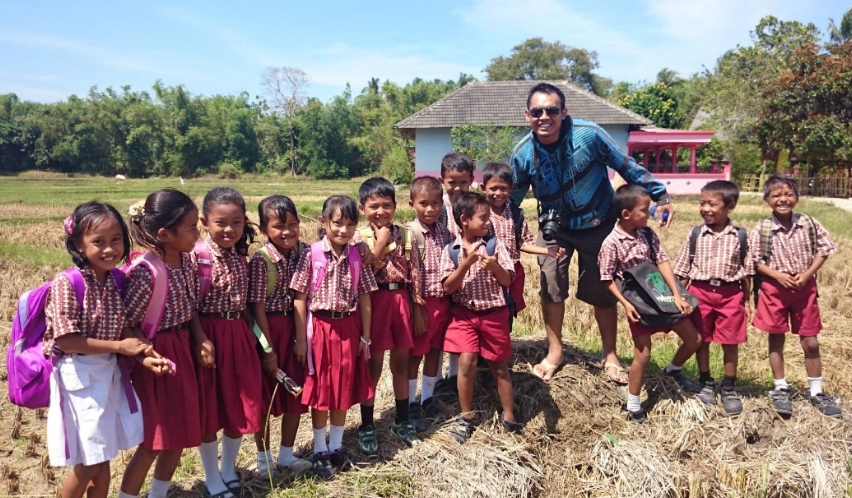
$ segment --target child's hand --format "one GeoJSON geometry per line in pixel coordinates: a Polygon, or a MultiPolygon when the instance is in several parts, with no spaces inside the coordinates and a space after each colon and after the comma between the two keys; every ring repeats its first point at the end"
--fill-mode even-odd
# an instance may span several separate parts
{"type": "Polygon", "coordinates": [[[383,246],[387,246],[391,239],[392,231],[390,226],[377,227],[373,224],[374,231],[375,233],[376,243],[383,246]]]}
{"type": "Polygon", "coordinates": [[[294,347],[293,353],[296,360],[301,364],[305,364],[306,360],[307,348],[307,341],[303,339],[298,339],[297,337],[294,347]]]}
{"type": "Polygon", "coordinates": [[[483,241],[479,240],[470,246],[463,248],[463,254],[464,256],[463,261],[465,265],[471,266],[478,261],[481,257],[477,252],[479,248],[483,245],[483,241]]]}
{"type": "Polygon", "coordinates": [[[629,303],[624,303],[625,312],[628,319],[631,323],[638,323],[640,319],[640,315],[633,305],[629,303]]]}
{"type": "Polygon", "coordinates": [[[556,259],[563,257],[566,253],[565,247],[557,246],[552,246],[547,248],[547,256],[556,259]]]}
{"type": "Polygon", "coordinates": [[[167,374],[171,372],[171,366],[169,360],[158,356],[146,356],[142,361],[142,365],[152,372],[156,375],[159,376],[167,374]]]}
{"type": "Polygon", "coordinates": [[[207,368],[215,368],[215,349],[212,343],[209,339],[205,339],[199,346],[197,352],[198,359],[200,360],[201,365],[207,368]]]}
{"type": "Polygon", "coordinates": [[[795,290],[801,290],[806,284],[811,277],[806,273],[799,273],[792,277],[795,283],[795,290]]]}
{"type": "Polygon", "coordinates": [[[500,270],[500,265],[496,254],[490,256],[480,256],[480,264],[482,268],[490,271],[494,273],[500,270]]]}
{"type": "Polygon", "coordinates": [[[261,365],[264,373],[273,378],[276,376],[278,367],[277,362],[278,358],[276,353],[274,351],[269,353],[264,352],[262,356],[262,360],[261,365]]]}
{"type": "Polygon", "coordinates": [[[356,247],[362,260],[362,264],[365,266],[370,266],[379,269],[383,266],[380,259],[376,257],[366,244],[362,242],[357,244],[356,247]]]}
{"type": "Polygon", "coordinates": [[[369,345],[364,342],[363,340],[359,340],[359,355],[365,355],[365,359],[369,359],[370,356],[369,345]]]}
{"type": "Polygon", "coordinates": [[[693,307],[689,303],[684,300],[682,296],[675,296],[675,305],[684,315],[688,315],[692,313],[693,307]]]}
{"type": "Polygon", "coordinates": [[[791,289],[797,289],[797,281],[795,276],[785,273],[779,272],[775,278],[784,288],[791,289]]]}
{"type": "Polygon", "coordinates": [[[413,335],[418,336],[426,332],[427,328],[427,316],[425,306],[418,304],[414,304],[413,311],[413,335]]]}
{"type": "Polygon", "coordinates": [[[135,356],[141,354],[150,355],[153,347],[147,342],[134,337],[129,337],[118,342],[119,352],[121,354],[129,356],[135,356]]]}

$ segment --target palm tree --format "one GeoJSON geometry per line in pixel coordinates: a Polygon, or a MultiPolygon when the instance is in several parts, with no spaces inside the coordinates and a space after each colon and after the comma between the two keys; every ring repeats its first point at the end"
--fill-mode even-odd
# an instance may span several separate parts
{"type": "Polygon", "coordinates": [[[375,95],[379,93],[379,87],[380,79],[373,77],[368,82],[367,87],[362,89],[361,94],[366,94],[375,95]]]}
{"type": "Polygon", "coordinates": [[[656,77],[656,81],[665,85],[670,88],[674,88],[680,85],[685,81],[681,78],[677,72],[671,69],[667,68],[662,68],[658,73],[656,77]]]}
{"type": "Polygon", "coordinates": [[[850,8],[844,15],[841,20],[839,28],[835,23],[833,19],[829,18],[830,23],[828,28],[830,41],[839,45],[851,40],[852,40],[852,8],[850,8]]]}

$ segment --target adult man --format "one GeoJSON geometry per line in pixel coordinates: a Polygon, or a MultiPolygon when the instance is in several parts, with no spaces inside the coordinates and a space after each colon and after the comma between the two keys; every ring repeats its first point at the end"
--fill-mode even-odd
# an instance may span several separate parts
{"type": "Polygon", "coordinates": [[[578,252],[580,274],[576,297],[592,306],[601,335],[603,352],[602,366],[612,380],[618,383],[627,383],[627,374],[616,357],[617,302],[601,283],[597,259],[603,241],[610,232],[616,218],[611,209],[614,192],[608,177],[607,166],[619,173],[626,182],[644,187],[656,203],[659,217],[668,212],[667,226],[673,220],[674,209],[663,184],[657,181],[631,158],[623,154],[610,136],[595,123],[572,119],[567,112],[563,91],[552,85],[540,82],[529,91],[525,116],[532,130],[515,146],[511,159],[515,187],[511,197],[512,202],[519,205],[531,185],[541,208],[541,217],[553,220],[549,225],[540,221],[537,244],[558,244],[566,249],[566,255],[559,260],[539,256],[541,271],[541,303],[550,350],[545,359],[534,367],[534,374],[548,381],[563,362],[561,337],[565,306],[564,301],[568,296],[568,266],[574,250],[578,252]]]}

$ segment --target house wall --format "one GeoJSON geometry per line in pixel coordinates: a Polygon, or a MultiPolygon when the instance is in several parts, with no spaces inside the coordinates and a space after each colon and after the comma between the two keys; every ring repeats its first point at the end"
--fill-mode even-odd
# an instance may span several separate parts
{"type": "Polygon", "coordinates": [[[629,127],[626,125],[600,125],[618,144],[623,154],[626,154],[628,150],[627,148],[627,144],[629,136],[629,127]]]}

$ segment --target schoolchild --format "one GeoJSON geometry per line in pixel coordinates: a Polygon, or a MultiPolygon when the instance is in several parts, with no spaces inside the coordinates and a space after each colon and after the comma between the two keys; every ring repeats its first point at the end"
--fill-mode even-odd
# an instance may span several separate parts
{"type": "Polygon", "coordinates": [[[450,242],[449,230],[438,221],[441,213],[443,192],[441,184],[435,177],[417,177],[410,186],[410,205],[417,216],[409,225],[409,231],[422,234],[422,251],[419,242],[413,244],[411,256],[413,342],[408,367],[409,391],[409,413],[413,424],[425,427],[428,421],[441,422],[443,414],[433,395],[440,373],[440,362],[446,330],[449,324],[451,300],[444,292],[440,274],[440,262],[442,249],[450,242]],[[420,402],[416,401],[418,371],[422,360],[423,367],[420,402]]]}
{"type": "Polygon", "coordinates": [[[695,354],[699,370],[699,400],[708,405],[716,404],[717,389],[727,415],[736,415],[742,412],[741,398],[735,389],[738,361],[738,345],[747,342],[747,314],[746,307],[750,293],[750,281],[754,271],[746,231],[733,225],[728,215],[736,206],[740,191],[734,183],[722,180],[708,182],[701,190],[698,209],[705,223],[693,229],[689,239],[684,242],[673,264],[673,271],[700,303],[690,316],[703,341],[695,354]],[[710,342],[720,344],[723,352],[724,376],[718,389],[710,373],[710,342]]]}
{"type": "MultiPolygon", "coordinates": [[[[372,265],[378,289],[370,295],[371,305],[377,312],[372,314],[370,357],[368,361],[374,391],[381,377],[386,350],[390,352],[389,365],[391,371],[396,413],[390,429],[406,446],[411,447],[421,443],[409,418],[409,393],[408,372],[409,350],[413,346],[411,316],[411,270],[406,251],[406,245],[411,245],[411,238],[406,242],[405,229],[392,223],[396,209],[395,189],[389,181],[380,177],[374,177],[363,182],[359,189],[360,212],[369,224],[355,232],[354,242],[366,242],[376,259],[372,265]]],[[[359,449],[365,456],[378,456],[379,447],[374,425],[374,408],[375,398],[372,397],[361,404],[362,423],[359,429],[359,449]]]]}
{"type": "Polygon", "coordinates": [[[261,429],[262,377],[260,362],[255,347],[257,341],[249,326],[246,310],[248,287],[247,251],[255,236],[254,228],[249,224],[242,195],[230,188],[218,187],[209,191],[203,200],[201,222],[209,234],[196,246],[192,255],[199,274],[198,285],[199,298],[198,313],[202,328],[209,341],[200,347],[212,353],[214,363],[201,361],[196,367],[199,386],[202,417],[202,442],[199,451],[204,469],[207,492],[211,495],[228,492],[236,496],[241,495],[241,482],[235,466],[243,435],[256,433],[261,429]],[[222,441],[221,469],[219,465],[217,435],[219,430],[224,430],[222,441]],[[209,279],[203,274],[209,271],[209,279]]]}
{"type": "MultiPolygon", "coordinates": [[[[155,277],[167,280],[166,294],[162,306],[162,314],[151,342],[157,352],[174,363],[176,368],[172,375],[158,376],[145,369],[134,369],[131,376],[134,388],[141,401],[145,437],[128,464],[121,485],[120,498],[137,497],[151,466],[157,460],[148,496],[154,498],[165,498],[173,475],[180,461],[183,449],[201,445],[201,417],[198,400],[198,388],[193,359],[196,350],[193,345],[207,341],[197,317],[196,273],[190,255],[199,237],[198,224],[198,210],[191,198],[179,190],[163,189],[150,194],[144,202],[131,207],[130,232],[137,247],[144,248],[160,261],[166,272],[155,277]]],[[[124,302],[128,311],[125,324],[140,338],[146,338],[139,327],[152,303],[155,286],[153,270],[146,265],[136,265],[129,271],[124,302]]]]}
{"type": "Polygon", "coordinates": [[[467,192],[460,194],[453,206],[453,215],[462,232],[441,253],[441,275],[444,291],[452,296],[451,320],[446,333],[443,350],[460,355],[458,381],[460,413],[451,429],[452,435],[460,442],[465,442],[473,431],[474,415],[472,403],[474,381],[478,358],[482,356],[487,362],[495,381],[503,412],[502,417],[504,428],[509,432],[523,433],[523,426],[515,419],[513,389],[507,363],[511,356],[511,346],[509,324],[509,313],[503,289],[511,283],[514,271],[512,261],[501,241],[492,237],[489,243],[490,205],[482,193],[467,192]]]}
{"type": "Polygon", "coordinates": [[[652,334],[673,330],[682,341],[671,362],[665,369],[665,374],[673,379],[684,392],[693,392],[697,390],[695,384],[685,376],[682,370],[683,363],[699,348],[700,338],[691,320],[685,317],[669,328],[651,328],[640,323],[640,316],[636,309],[621,293],[615,281],[622,278],[623,272],[648,260],[658,267],[660,273],[674,296],[674,304],[685,316],[694,311],[678,290],[668,257],[655,233],[646,227],[650,213],[650,197],[644,188],[632,185],[623,185],[617,189],[612,203],[619,219],[613,230],[604,241],[598,261],[602,281],[608,282],[608,289],[625,309],[634,345],[634,357],[629,374],[627,408],[630,422],[641,423],[645,421],[646,415],[640,404],[640,395],[646,369],[651,357],[652,334]],[[652,252],[656,259],[651,259],[652,252]]]}
{"type": "Polygon", "coordinates": [[[126,314],[114,268],[126,258],[130,243],[127,227],[118,211],[110,205],[93,201],[79,205],[65,221],[65,244],[78,273],[71,277],[70,272],[59,273],[50,286],[45,307],[46,330],[44,335],[43,352],[54,359],[54,368],[50,380],[51,389],[47,428],[48,455],[52,466],[74,467],[62,483],[62,498],[99,497],[107,497],[110,485],[110,461],[121,450],[133,448],[143,441],[143,421],[138,398],[131,387],[126,369],[119,366],[122,356],[143,358],[145,367],[161,373],[167,372],[164,361],[151,356],[151,346],[135,337],[121,338],[126,314]],[[81,284],[72,282],[77,274],[82,282],[82,300],[76,294],[81,284]]]}
{"type": "Polygon", "coordinates": [[[794,179],[774,174],[764,185],[764,201],[772,210],[772,217],[760,222],[750,233],[749,241],[757,274],[762,276],[753,324],[758,329],[767,333],[769,340],[769,359],[774,381],[774,388],[769,394],[775,410],[782,415],[792,415],[791,390],[785,379],[783,350],[787,331],[797,334],[804,352],[810,399],[813,406],[827,417],[839,418],[843,415],[834,398],[825,394],[822,385],[822,364],[817,336],[822,328],[815,275],[829,255],[838,251],[826,229],[813,217],[793,211],[798,201],[798,189],[794,179]]]}
{"type": "Polygon", "coordinates": [[[296,293],[294,305],[296,332],[295,356],[298,361],[309,364],[301,399],[311,410],[314,444],[313,469],[319,479],[331,479],[335,468],[343,466],[349,457],[342,443],[347,409],[373,397],[374,391],[367,362],[371,340],[371,293],[377,289],[375,278],[368,265],[363,264],[357,246],[350,244],[355,234],[359,216],[357,204],[347,196],[335,195],[324,201],[321,217],[320,240],[303,251],[290,284],[296,293]],[[331,424],[327,442],[325,429],[330,417],[331,424]]]}
{"type": "Polygon", "coordinates": [[[266,339],[269,350],[264,352],[261,364],[264,375],[263,381],[261,418],[262,429],[254,435],[258,453],[257,469],[263,475],[275,466],[269,447],[269,417],[281,417],[281,433],[277,465],[298,474],[311,469],[311,462],[294,456],[293,448],[301,417],[308,409],[297,396],[278,384],[276,377],[279,369],[299,386],[304,385],[305,373],[304,365],[296,361],[293,351],[296,339],[293,308],[294,294],[289,285],[303,248],[300,238],[300,221],[295,205],[289,197],[282,195],[273,195],[262,200],[258,206],[260,230],[268,239],[262,249],[254,253],[249,264],[249,285],[248,300],[254,320],[266,339]]]}

